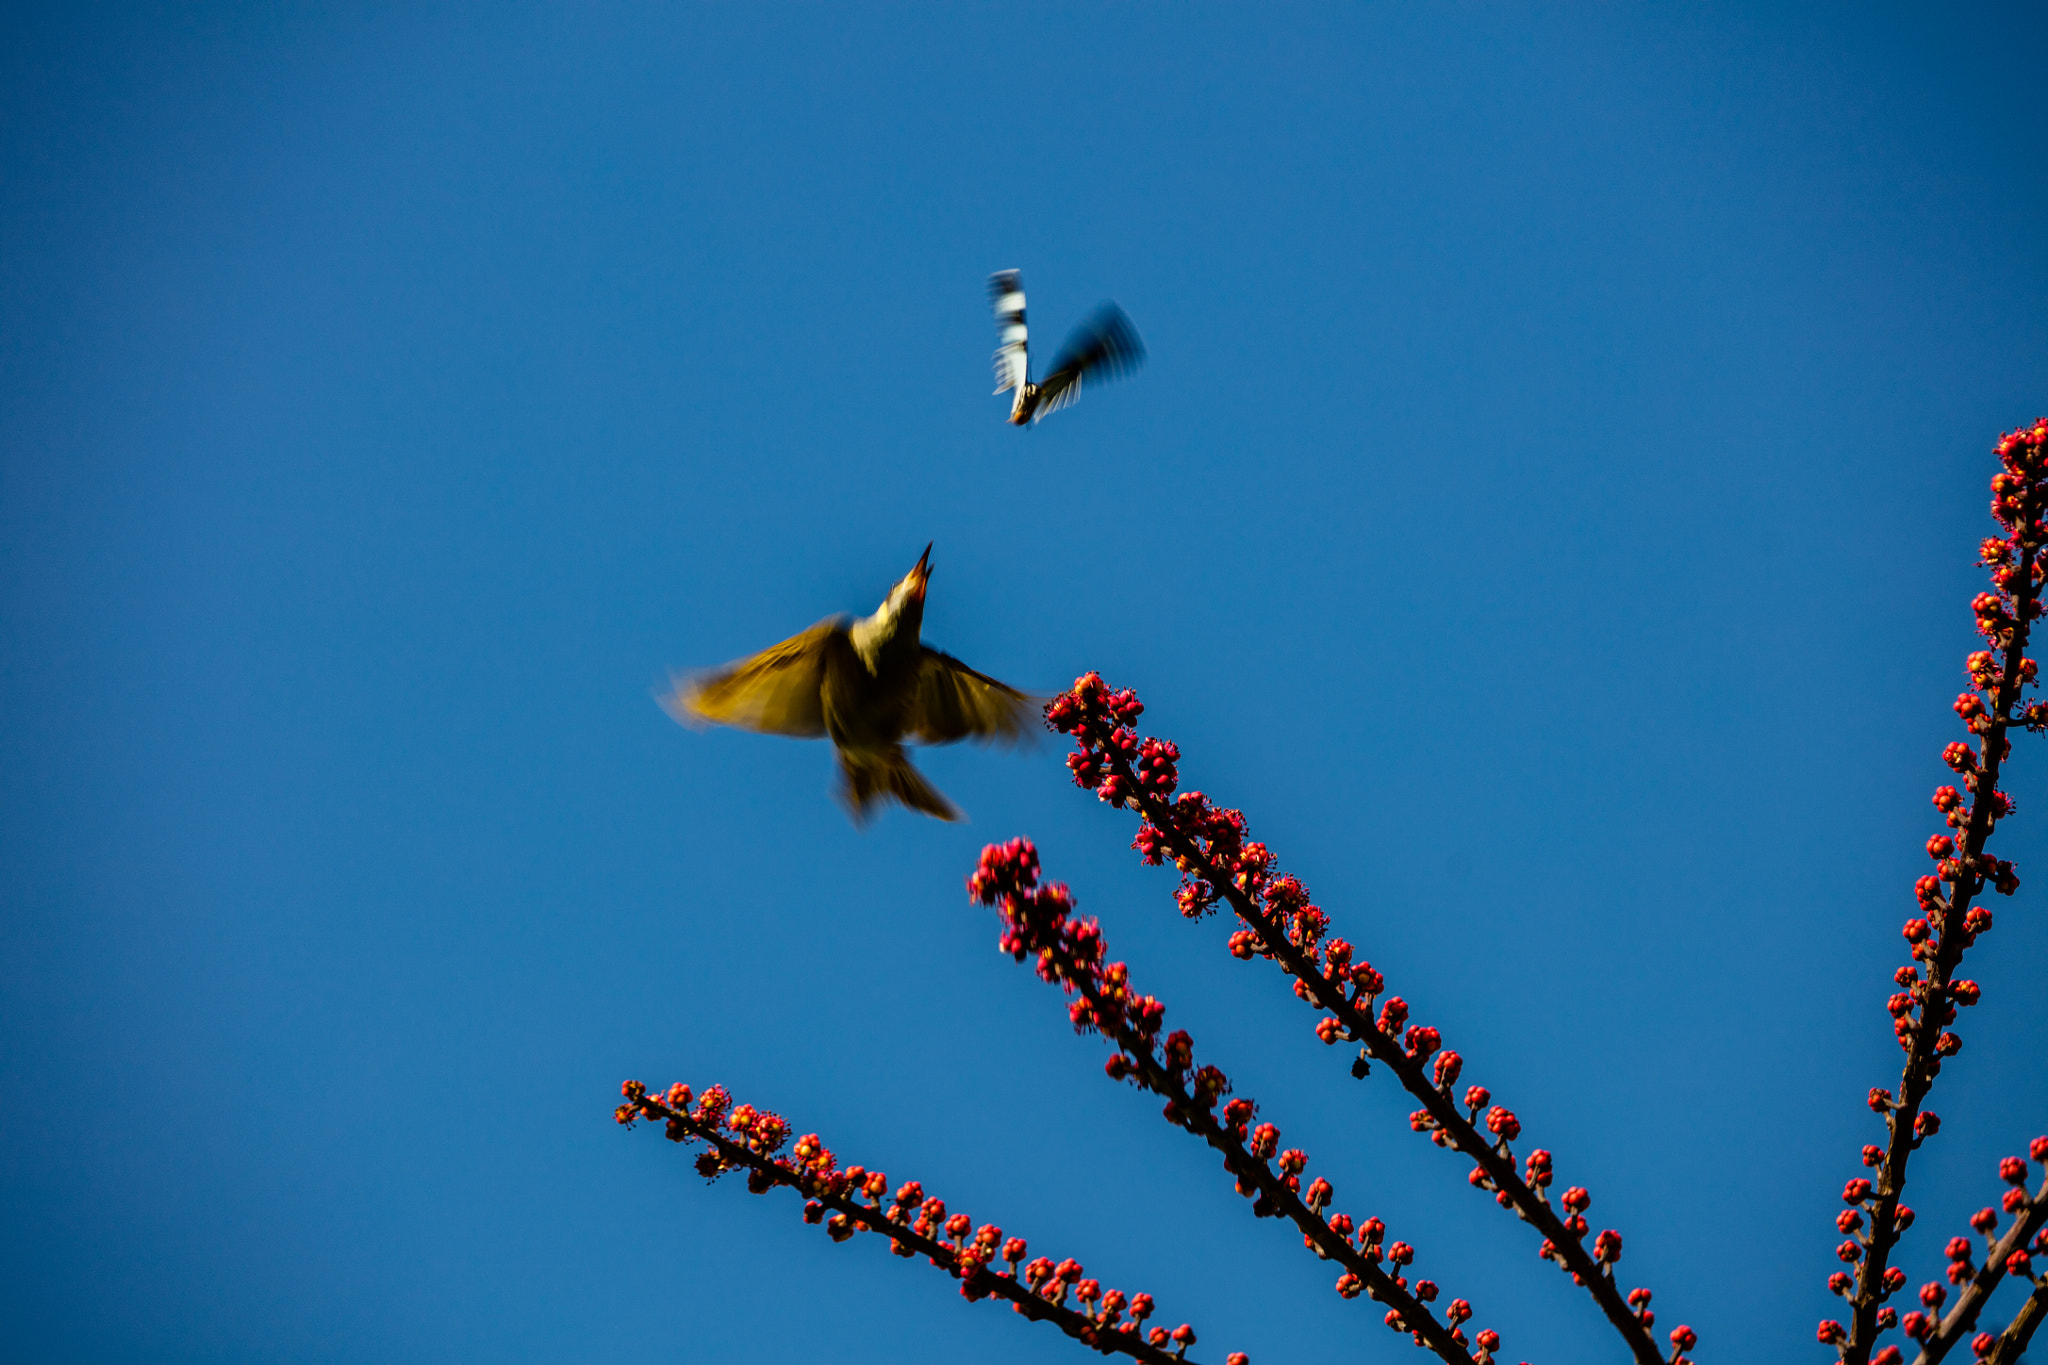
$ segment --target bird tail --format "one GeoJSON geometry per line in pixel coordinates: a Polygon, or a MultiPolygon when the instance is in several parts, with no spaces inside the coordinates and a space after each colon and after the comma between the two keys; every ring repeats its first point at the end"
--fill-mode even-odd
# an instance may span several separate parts
{"type": "Polygon", "coordinates": [[[857,824],[866,824],[876,803],[892,798],[909,808],[950,822],[961,818],[961,812],[927,782],[910,761],[901,746],[895,746],[885,752],[854,753],[840,748],[838,755],[842,781],[839,795],[857,824]]]}

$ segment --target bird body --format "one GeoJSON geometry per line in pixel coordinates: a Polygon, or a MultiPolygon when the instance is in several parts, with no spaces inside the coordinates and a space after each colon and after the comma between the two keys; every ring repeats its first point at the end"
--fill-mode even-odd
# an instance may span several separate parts
{"type": "Polygon", "coordinates": [[[725,724],[764,733],[832,739],[841,775],[841,796],[858,822],[865,819],[876,802],[889,799],[948,821],[960,814],[911,764],[903,746],[906,738],[937,745],[967,738],[1016,740],[1026,735],[1030,697],[921,642],[921,620],[930,571],[929,548],[871,616],[856,620],[834,616],[754,656],[678,685],[663,702],[678,720],[725,724]]]}
{"type": "Polygon", "coordinates": [[[1005,270],[992,275],[989,286],[1002,341],[995,355],[996,393],[1014,393],[1008,423],[1024,427],[1077,400],[1084,378],[1108,379],[1134,370],[1144,359],[1144,347],[1129,319],[1114,302],[1105,303],[1065,342],[1043,383],[1030,380],[1026,302],[1019,270],[1005,270]]]}

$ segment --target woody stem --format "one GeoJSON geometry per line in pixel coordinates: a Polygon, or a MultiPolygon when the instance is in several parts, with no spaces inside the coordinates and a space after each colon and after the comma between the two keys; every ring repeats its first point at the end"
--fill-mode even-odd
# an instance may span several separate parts
{"type": "Polygon", "coordinates": [[[1136,1061],[1144,1088],[1169,1099],[1181,1116],[1182,1125],[1224,1156],[1226,1169],[1255,1186],[1274,1209],[1294,1223],[1327,1256],[1361,1278],[1371,1297],[1392,1307],[1435,1355],[1454,1365],[1470,1365],[1471,1354],[1451,1338],[1451,1331],[1387,1272],[1340,1236],[1259,1158],[1253,1155],[1232,1130],[1219,1123],[1212,1109],[1198,1103],[1179,1078],[1156,1060],[1151,1039],[1121,1021],[1123,1013],[1084,978],[1073,983],[1090,1005],[1102,1030],[1136,1061]]]}
{"type": "MultiPolygon", "coordinates": [[[[774,1184],[787,1186],[848,1217],[857,1228],[881,1233],[927,1257],[938,1266],[952,1266],[956,1253],[953,1247],[917,1233],[908,1223],[889,1217],[877,1207],[860,1204],[844,1196],[832,1194],[809,1175],[727,1139],[715,1129],[649,1096],[638,1101],[636,1107],[644,1117],[678,1124],[693,1137],[711,1146],[728,1166],[748,1168],[774,1184]]],[[[1148,1344],[1137,1331],[1125,1332],[1103,1327],[1086,1316],[1042,1297],[1007,1274],[985,1268],[975,1277],[976,1288],[986,1288],[991,1296],[1007,1300],[1028,1319],[1054,1323],[1065,1333],[1104,1353],[1121,1353],[1151,1365],[1186,1365],[1184,1358],[1148,1344]]]]}
{"type": "MultiPolygon", "coordinates": [[[[2022,669],[2031,613],[2039,594],[2032,577],[2038,546],[2026,541],[2014,576],[2014,622],[2002,648],[2002,665],[1980,733],[1982,750],[1969,815],[1956,853],[1957,869],[1946,904],[1938,903],[1932,915],[1935,950],[1925,956],[1927,980],[1916,1004],[1917,1024],[1910,1037],[1897,1103],[1885,1114],[1890,1135],[1875,1185],[1871,1229],[1851,1296],[1854,1309],[1849,1339],[1840,1352],[1844,1365],[1867,1365],[1879,1334],[1876,1314],[1889,1293],[1882,1280],[1901,1231],[1896,1225],[1896,1212],[1905,1188],[1909,1158],[1923,1139],[1915,1125],[1939,1067],[1936,1046],[1950,1003],[1948,984],[1975,935],[1965,926],[1970,904],[1986,884],[1980,861],[1996,820],[1998,778],[2008,745],[2009,718],[2023,687],[2022,669]]],[[[2036,511],[2029,507],[2029,526],[2036,511]]]]}
{"type": "Polygon", "coordinates": [[[1502,1154],[1429,1078],[1421,1062],[1407,1056],[1400,1044],[1347,998],[1341,984],[1325,978],[1289,938],[1283,925],[1211,860],[1179,826],[1169,805],[1144,789],[1124,755],[1112,750],[1109,758],[1144,816],[1163,833],[1176,857],[1221,891],[1287,972],[1305,986],[1316,1006],[1330,1013],[1424,1105],[1453,1148],[1473,1158],[1522,1219],[1550,1240],[1564,1265],[1585,1286],[1640,1365],[1666,1365],[1648,1331],[1624,1299],[1617,1286],[1558,1217],[1547,1201],[1521,1179],[1510,1156],[1502,1154]]]}
{"type": "Polygon", "coordinates": [[[1951,1349],[1973,1331],[1984,1304],[2007,1274],[2006,1263],[2013,1253],[2023,1247],[2048,1220],[2048,1176],[2044,1178],[2026,1210],[1988,1252],[1986,1260],[1937,1327],[1924,1342],[1914,1365],[1937,1365],[1951,1349]]]}

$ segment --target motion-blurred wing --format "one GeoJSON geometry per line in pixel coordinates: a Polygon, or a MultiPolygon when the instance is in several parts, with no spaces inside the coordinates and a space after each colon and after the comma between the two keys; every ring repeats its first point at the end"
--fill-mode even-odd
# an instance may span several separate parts
{"type": "Polygon", "coordinates": [[[1129,319],[1115,303],[1106,303],[1069,338],[1040,389],[1040,400],[1033,419],[1037,420],[1077,400],[1084,377],[1100,380],[1114,378],[1135,370],[1145,358],[1144,346],[1129,319]]]}
{"type": "Polygon", "coordinates": [[[1030,724],[1036,713],[1033,698],[983,674],[947,654],[924,647],[913,714],[908,717],[907,731],[925,743],[940,744],[971,737],[1014,741],[1034,732],[1030,724]]]}
{"type": "Polygon", "coordinates": [[[998,272],[990,277],[989,288],[999,329],[1000,345],[993,358],[998,394],[1021,388],[1028,380],[1028,333],[1026,323],[1026,306],[1020,272],[1012,270],[998,272]]]}
{"type": "Polygon", "coordinates": [[[680,681],[662,705],[684,724],[711,722],[760,732],[801,737],[819,737],[825,733],[822,700],[823,675],[829,645],[847,629],[845,617],[834,617],[751,657],[713,672],[680,681]]]}

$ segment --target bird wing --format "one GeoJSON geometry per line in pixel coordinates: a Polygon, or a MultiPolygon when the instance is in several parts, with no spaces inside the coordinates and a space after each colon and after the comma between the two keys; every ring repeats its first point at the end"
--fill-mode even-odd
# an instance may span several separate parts
{"type": "Polygon", "coordinates": [[[1004,270],[990,276],[989,289],[999,329],[1000,345],[993,358],[998,394],[1021,388],[1028,380],[1028,333],[1026,324],[1025,301],[1020,271],[1004,270]]]}
{"type": "Polygon", "coordinates": [[[1078,399],[1084,375],[1108,380],[1133,371],[1142,363],[1146,352],[1130,320],[1113,301],[1105,304],[1069,338],[1039,389],[1040,399],[1034,418],[1039,419],[1078,399]]]}
{"type": "Polygon", "coordinates": [[[702,675],[680,680],[663,704],[677,720],[687,724],[707,721],[761,732],[801,737],[822,737],[825,728],[821,696],[826,657],[833,638],[845,635],[846,617],[833,617],[756,655],[702,675]]]}
{"type": "Polygon", "coordinates": [[[1028,719],[1034,708],[1034,699],[940,651],[924,646],[912,712],[906,718],[906,731],[925,743],[947,743],[970,737],[1016,741],[1031,733],[1028,719]]]}

